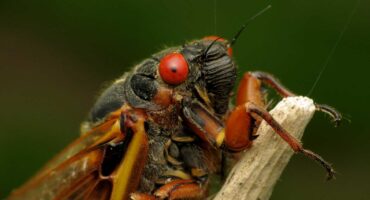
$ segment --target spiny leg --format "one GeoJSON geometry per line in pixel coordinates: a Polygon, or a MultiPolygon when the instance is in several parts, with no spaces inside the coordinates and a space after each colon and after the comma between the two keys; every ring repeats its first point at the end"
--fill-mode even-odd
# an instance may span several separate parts
{"type": "Polygon", "coordinates": [[[333,122],[335,126],[335,127],[339,126],[342,119],[342,116],[340,112],[336,111],[333,107],[323,104],[317,104],[315,103],[316,110],[319,111],[323,112],[327,114],[331,117],[333,122]]]}
{"type": "Polygon", "coordinates": [[[185,179],[178,179],[180,180],[175,180],[168,183],[159,188],[154,194],[156,198],[163,199],[175,200],[178,199],[200,199],[204,197],[205,196],[205,192],[201,185],[197,182],[194,180],[189,179],[183,180],[185,179]]]}
{"type": "Polygon", "coordinates": [[[188,179],[178,179],[167,183],[162,186],[154,192],[154,195],[147,194],[136,192],[135,192],[130,195],[130,199],[133,200],[140,200],[171,199],[193,199],[197,199],[203,196],[203,191],[201,187],[194,180],[188,179]]]}
{"type": "Polygon", "coordinates": [[[277,134],[290,145],[292,149],[296,152],[302,153],[304,155],[316,161],[321,165],[324,167],[327,172],[328,176],[327,179],[329,180],[333,178],[335,173],[334,169],[332,168],[330,164],[317,154],[309,150],[303,148],[302,144],[295,138],[288,133],[270,114],[269,112],[262,108],[250,102],[249,102],[245,104],[245,108],[247,113],[254,113],[266,121],[277,134]]]}
{"type": "Polygon", "coordinates": [[[328,179],[334,178],[334,171],[328,162],[327,162],[317,154],[303,148],[300,142],[292,136],[263,108],[264,104],[260,90],[261,82],[257,77],[250,73],[246,73],[244,76],[238,89],[237,100],[237,107],[231,111],[226,119],[224,128],[222,125],[216,118],[212,117],[205,108],[197,104],[192,104],[182,110],[186,121],[191,129],[203,140],[218,148],[222,147],[235,152],[241,151],[249,147],[256,136],[253,134],[256,127],[258,127],[258,122],[262,119],[266,121],[274,130],[278,135],[288,143],[295,152],[299,152],[312,159],[316,160],[325,168],[328,173],[328,179]],[[239,120],[243,120],[242,124],[239,120]]]}
{"type": "Polygon", "coordinates": [[[134,194],[133,192],[130,196],[130,199],[133,200],[156,200],[155,196],[147,194],[136,192],[134,194]]]}
{"type": "Polygon", "coordinates": [[[260,71],[254,71],[249,73],[252,75],[263,82],[264,83],[274,89],[277,93],[283,97],[296,96],[296,94],[295,94],[288,89],[283,85],[281,84],[279,80],[272,75],[268,73],[260,71]]]}
{"type": "MultiPolygon", "coordinates": [[[[253,72],[248,72],[244,75],[245,77],[248,73],[248,76],[253,76],[260,80],[265,84],[274,89],[277,93],[283,97],[296,96],[296,94],[295,94],[288,89],[283,85],[281,84],[279,80],[272,75],[268,73],[260,71],[255,71],[253,72]]],[[[327,114],[332,118],[335,125],[335,126],[339,126],[341,119],[342,121],[342,116],[337,110],[330,106],[323,104],[319,104],[315,103],[316,110],[327,114]]]]}

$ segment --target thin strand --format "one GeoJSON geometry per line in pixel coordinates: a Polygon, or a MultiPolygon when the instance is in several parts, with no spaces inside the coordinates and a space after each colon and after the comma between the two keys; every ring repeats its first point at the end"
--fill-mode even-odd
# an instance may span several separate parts
{"type": "Polygon", "coordinates": [[[334,54],[336,49],[337,49],[338,45],[342,39],[351,22],[353,17],[357,10],[361,0],[358,0],[355,5],[350,14],[342,30],[339,35],[337,40],[331,50],[328,56],[324,62],[323,66],[320,71],[313,85],[310,90],[306,96],[310,96],[312,93],[317,84],[321,78],[329,63],[329,62],[334,54]]]}
{"type": "Polygon", "coordinates": [[[214,0],[214,34],[217,35],[217,0],[214,0]]]}

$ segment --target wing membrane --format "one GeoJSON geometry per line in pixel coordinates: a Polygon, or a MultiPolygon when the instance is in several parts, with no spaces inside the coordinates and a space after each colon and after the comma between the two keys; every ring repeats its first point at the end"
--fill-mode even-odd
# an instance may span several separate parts
{"type": "Polygon", "coordinates": [[[71,193],[71,189],[75,189],[79,186],[88,185],[92,185],[99,180],[99,176],[95,175],[95,179],[88,183],[82,183],[81,181],[87,178],[91,178],[92,174],[98,174],[98,171],[104,155],[104,150],[108,142],[117,137],[117,125],[119,122],[118,115],[113,115],[107,120],[105,122],[86,133],[68,146],[50,161],[32,178],[20,188],[12,192],[8,200],[25,199],[31,200],[48,199],[55,199],[59,196],[67,196],[71,193]],[[61,194],[62,191],[66,194],[61,194]]]}
{"type": "Polygon", "coordinates": [[[54,169],[50,170],[42,176],[35,180],[29,182],[19,189],[13,192],[9,198],[9,200],[22,200],[26,199],[30,200],[49,199],[59,199],[58,196],[68,196],[68,193],[73,193],[73,190],[78,190],[78,187],[83,187],[95,181],[99,181],[99,176],[93,174],[97,174],[99,170],[101,161],[103,157],[105,144],[97,148],[84,151],[69,159],[64,162],[59,166],[54,169]],[[83,182],[87,180],[87,184],[83,182]]]}
{"type": "Polygon", "coordinates": [[[73,142],[46,164],[39,172],[35,177],[40,176],[49,170],[54,168],[60,164],[64,161],[68,159],[87,148],[95,144],[104,137],[105,141],[99,143],[104,143],[114,138],[116,135],[108,133],[115,133],[114,127],[114,124],[117,123],[118,116],[112,116],[111,118],[100,125],[96,127],[89,131],[73,142]]]}
{"type": "Polygon", "coordinates": [[[64,199],[83,200],[87,199],[98,200],[121,200],[127,198],[130,193],[135,191],[140,181],[140,175],[147,159],[148,141],[144,125],[144,119],[142,118],[133,123],[127,133],[121,133],[118,117],[113,119],[109,120],[85,134],[70,145],[45,166],[38,174],[20,188],[14,191],[8,198],[8,200],[37,200],[41,199],[50,200],[60,200],[64,199]],[[114,168],[105,175],[103,169],[110,169],[109,165],[114,168]]]}

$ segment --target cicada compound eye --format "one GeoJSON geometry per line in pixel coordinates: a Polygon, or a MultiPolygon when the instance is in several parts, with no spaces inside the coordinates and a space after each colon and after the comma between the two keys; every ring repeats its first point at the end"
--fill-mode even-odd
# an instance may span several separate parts
{"type": "Polygon", "coordinates": [[[180,84],[186,80],[189,72],[188,64],[184,57],[181,53],[170,53],[162,58],[159,65],[159,71],[160,75],[164,82],[165,82],[172,85],[176,85],[180,84]]]}

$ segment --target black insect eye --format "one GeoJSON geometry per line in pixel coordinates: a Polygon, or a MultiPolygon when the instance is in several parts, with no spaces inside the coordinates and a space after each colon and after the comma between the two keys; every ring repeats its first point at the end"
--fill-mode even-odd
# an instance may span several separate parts
{"type": "Polygon", "coordinates": [[[176,85],[180,84],[186,80],[189,72],[189,70],[187,62],[184,57],[181,53],[170,53],[162,58],[159,65],[159,72],[162,79],[167,83],[172,85],[176,85]]]}

